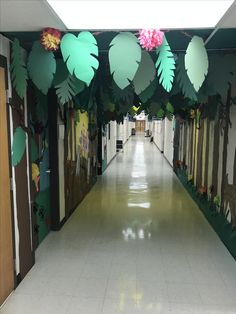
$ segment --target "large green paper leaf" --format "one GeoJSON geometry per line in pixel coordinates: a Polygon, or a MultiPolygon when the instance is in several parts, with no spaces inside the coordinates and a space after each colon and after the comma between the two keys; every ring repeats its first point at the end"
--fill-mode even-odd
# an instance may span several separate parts
{"type": "Polygon", "coordinates": [[[138,69],[141,58],[141,48],[135,35],[129,32],[122,32],[115,37],[110,44],[109,55],[110,72],[113,76],[114,80],[120,89],[123,89],[128,86],[133,79],[138,69]]]}
{"type": "Polygon", "coordinates": [[[22,99],[25,97],[26,93],[28,75],[26,67],[26,64],[24,60],[21,47],[18,39],[14,39],[14,40],[11,47],[11,64],[10,68],[11,72],[11,77],[13,85],[19,97],[22,99]]]}
{"type": "Polygon", "coordinates": [[[158,68],[158,73],[159,81],[160,83],[167,92],[169,92],[172,88],[174,78],[175,62],[174,56],[171,50],[167,40],[165,36],[164,36],[162,45],[158,47],[156,52],[158,57],[157,59],[156,66],[157,70],[158,68]]]}
{"type": "Polygon", "coordinates": [[[24,154],[26,146],[26,135],[22,128],[21,127],[17,127],[14,133],[13,139],[12,152],[12,165],[15,166],[20,162],[24,154]]]}
{"type": "Polygon", "coordinates": [[[177,79],[180,89],[181,87],[182,92],[186,98],[193,99],[191,100],[197,101],[197,96],[194,88],[192,84],[189,79],[189,78],[185,69],[184,60],[184,54],[182,53],[178,55],[177,66],[176,71],[177,69],[177,79]]]}
{"type": "Polygon", "coordinates": [[[136,94],[138,94],[138,95],[146,89],[155,78],[156,72],[155,66],[153,61],[150,55],[146,50],[142,51],[142,55],[140,64],[133,80],[134,89],[136,94]]]}
{"type": "Polygon", "coordinates": [[[69,74],[65,80],[56,86],[55,85],[56,91],[56,93],[58,97],[60,104],[63,105],[72,99],[72,97],[76,95],[82,91],[84,89],[85,85],[84,83],[75,78],[71,75],[69,74]]]}
{"type": "Polygon", "coordinates": [[[60,46],[64,62],[66,62],[67,68],[71,75],[75,75],[75,77],[84,82],[89,86],[94,76],[96,68],[98,70],[99,63],[96,57],[98,56],[98,51],[97,42],[94,36],[89,32],[85,31],[80,33],[77,37],[74,35],[69,33],[63,36],[60,46]]]}
{"type": "Polygon", "coordinates": [[[156,90],[158,85],[157,78],[155,78],[151,84],[141,93],[139,95],[140,100],[144,103],[146,103],[154,94],[156,90]]]}
{"type": "Polygon", "coordinates": [[[27,66],[28,68],[29,75],[33,82],[42,93],[46,95],[48,91],[52,84],[53,78],[56,71],[56,61],[53,53],[49,52],[44,49],[39,41],[34,41],[32,49],[29,55],[28,62],[27,66]]]}
{"type": "Polygon", "coordinates": [[[204,81],[208,71],[208,67],[209,65],[207,52],[202,38],[197,36],[194,36],[190,42],[187,48],[185,58],[185,67],[187,71],[188,76],[196,91],[198,91],[204,81]]]}

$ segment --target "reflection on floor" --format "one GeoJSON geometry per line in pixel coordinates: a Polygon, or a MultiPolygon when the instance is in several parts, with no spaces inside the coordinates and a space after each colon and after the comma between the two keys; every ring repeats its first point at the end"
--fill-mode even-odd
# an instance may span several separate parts
{"type": "Polygon", "coordinates": [[[160,313],[197,314],[236,313],[236,263],[180,184],[166,161],[155,146],[143,137],[135,136],[128,141],[123,152],[119,154],[62,230],[58,233],[51,233],[41,245],[37,252],[36,265],[12,295],[1,310],[1,314],[73,314],[95,314],[136,313],[145,314],[160,313]]]}

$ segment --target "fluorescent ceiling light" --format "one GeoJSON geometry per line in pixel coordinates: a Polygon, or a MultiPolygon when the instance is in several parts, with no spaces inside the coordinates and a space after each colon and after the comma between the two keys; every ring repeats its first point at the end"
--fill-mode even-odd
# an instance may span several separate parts
{"type": "Polygon", "coordinates": [[[136,0],[118,1],[96,1],[66,0],[46,0],[68,29],[99,29],[103,30],[118,29],[118,30],[125,29],[158,28],[164,29],[183,28],[208,28],[215,27],[218,22],[223,16],[234,0],[185,0],[181,1],[175,0],[167,0],[163,1],[159,0],[145,1],[136,0]]]}

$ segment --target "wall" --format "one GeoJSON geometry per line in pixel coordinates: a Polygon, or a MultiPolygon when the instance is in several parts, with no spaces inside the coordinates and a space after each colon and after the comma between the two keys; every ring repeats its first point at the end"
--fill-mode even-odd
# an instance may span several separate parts
{"type": "Polygon", "coordinates": [[[174,129],[174,119],[171,121],[169,121],[166,117],[164,120],[164,155],[172,167],[173,165],[173,147],[174,129]]]}
{"type": "Polygon", "coordinates": [[[164,132],[165,130],[164,125],[164,121],[160,120],[154,120],[152,123],[153,140],[154,142],[157,146],[162,153],[164,150],[164,132]]]}

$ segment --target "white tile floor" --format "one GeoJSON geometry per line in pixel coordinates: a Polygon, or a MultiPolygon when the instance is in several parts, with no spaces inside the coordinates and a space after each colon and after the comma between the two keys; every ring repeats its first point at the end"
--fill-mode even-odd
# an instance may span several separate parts
{"type": "Polygon", "coordinates": [[[168,164],[155,146],[146,139],[136,136],[129,140],[123,153],[119,154],[86,198],[60,232],[51,232],[38,249],[36,255],[36,264],[27,276],[1,309],[1,314],[113,314],[118,313],[135,314],[151,314],[155,313],[166,314],[236,314],[236,263],[178,181],[168,164]]]}

